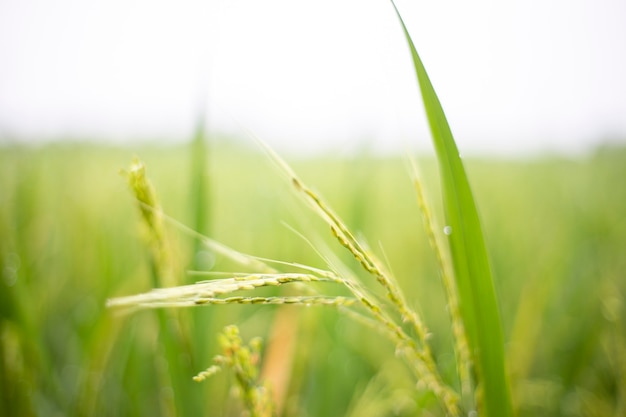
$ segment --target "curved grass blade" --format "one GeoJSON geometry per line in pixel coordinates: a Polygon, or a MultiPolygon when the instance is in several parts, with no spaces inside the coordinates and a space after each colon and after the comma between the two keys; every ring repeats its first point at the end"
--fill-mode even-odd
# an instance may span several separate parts
{"type": "Polygon", "coordinates": [[[465,171],[456,145],[441,105],[395,3],[391,0],[401,24],[413,58],[414,65],[438,160],[442,183],[446,222],[446,228],[459,295],[461,312],[470,344],[477,380],[482,398],[478,399],[480,414],[490,417],[506,417],[512,415],[512,410],[508,378],[505,368],[505,359],[503,338],[500,317],[487,253],[476,207],[465,171]]]}

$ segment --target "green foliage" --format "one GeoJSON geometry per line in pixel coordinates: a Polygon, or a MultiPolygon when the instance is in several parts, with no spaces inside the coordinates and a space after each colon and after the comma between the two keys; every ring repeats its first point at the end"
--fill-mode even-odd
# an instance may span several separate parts
{"type": "Polygon", "coordinates": [[[505,369],[505,355],[499,310],[486,248],[478,214],[465,169],[442,107],[405,25],[398,13],[411,53],[438,160],[441,177],[446,223],[444,231],[448,238],[460,304],[460,310],[469,341],[478,385],[478,399],[479,413],[491,417],[507,417],[512,415],[508,376],[505,369]]]}
{"type": "MultiPolygon", "coordinates": [[[[299,304],[303,306],[318,305],[342,306],[351,316],[368,323],[388,337],[389,341],[395,345],[397,353],[404,358],[420,384],[434,394],[445,409],[447,414],[453,416],[459,415],[459,395],[443,381],[435,363],[427,340],[428,332],[418,314],[408,306],[403,294],[395,279],[362,241],[358,240],[348,227],[320,196],[302,182],[289,165],[268,147],[261,143],[275,163],[293,186],[294,191],[330,229],[332,235],[353,257],[364,270],[375,279],[385,293],[389,303],[385,304],[375,298],[368,287],[354,277],[353,273],[335,259],[335,255],[328,247],[305,238],[329,269],[325,270],[292,262],[256,259],[263,270],[270,269],[269,265],[262,265],[267,262],[312,272],[313,274],[286,273],[282,274],[226,273],[229,277],[201,282],[196,284],[154,289],[147,293],[108,300],[107,304],[112,307],[128,307],[133,309],[167,307],[187,307],[234,303],[249,304],[299,304]],[[250,297],[221,297],[225,294],[240,291],[252,291],[262,286],[325,281],[341,284],[356,298],[348,299],[342,296],[250,297]],[[357,300],[369,315],[364,317],[348,308],[357,300]],[[414,332],[413,338],[401,326],[405,322],[414,332]],[[394,313],[401,318],[401,324],[393,317],[394,313]]],[[[142,209],[143,216],[151,230],[156,228],[157,223],[151,219],[163,216],[160,209],[155,203],[154,192],[145,175],[144,166],[136,160],[129,174],[131,187],[142,209]],[[144,214],[148,208],[151,216],[144,214]]],[[[212,248],[219,248],[235,262],[247,266],[254,257],[235,251],[206,237],[198,236],[212,248]]],[[[458,321],[454,309],[453,320],[458,321]]],[[[152,235],[162,235],[153,231],[152,235]]]]}
{"type": "MultiPolygon", "coordinates": [[[[104,308],[107,297],[148,291],[152,286],[146,247],[139,227],[140,214],[124,182],[115,174],[128,163],[129,149],[53,145],[33,149],[16,147],[0,149],[0,263],[2,267],[0,321],[0,415],[153,416],[169,415],[162,402],[172,397],[172,385],[159,376],[170,365],[156,347],[159,324],[151,311],[120,318],[104,308]]],[[[623,415],[626,351],[624,297],[625,293],[626,189],[618,185],[626,175],[626,151],[609,149],[573,159],[551,157],[511,160],[464,159],[478,201],[500,303],[514,405],[519,416],[623,415]]],[[[433,355],[447,382],[456,383],[450,327],[436,264],[420,222],[412,186],[401,159],[364,156],[357,160],[319,159],[291,160],[292,166],[321,193],[352,229],[363,232],[370,242],[380,242],[400,286],[427,322],[433,355]],[[357,187],[350,174],[357,166],[368,166],[358,177],[368,187],[357,187]],[[354,201],[368,202],[355,209],[354,201]]],[[[394,356],[394,346],[333,309],[302,308],[293,371],[284,415],[342,415],[365,408],[382,410],[380,415],[441,415],[443,411],[431,395],[415,391],[412,377],[394,356]],[[384,387],[384,397],[371,406],[363,401],[380,386],[384,387]]],[[[238,249],[261,256],[315,265],[319,260],[309,247],[281,224],[317,223],[314,217],[303,220],[289,210],[293,198],[260,156],[221,144],[215,150],[212,203],[213,237],[238,249]]],[[[145,161],[166,213],[191,224],[188,203],[188,148],[134,149],[145,161]]],[[[207,349],[177,358],[189,369],[179,394],[183,403],[196,393],[202,401],[192,415],[238,415],[228,394],[226,374],[219,373],[200,385],[189,379],[221,352],[217,343],[209,343],[207,349]]],[[[231,305],[177,311],[183,324],[191,318],[207,318],[214,330],[230,323],[238,323],[242,333],[268,337],[274,306],[231,305]]],[[[174,270],[182,276],[190,261],[194,241],[175,227],[165,226],[173,246],[174,270]]],[[[436,175],[432,160],[419,161],[427,190],[435,189],[436,175]]],[[[182,328],[189,336],[212,334],[209,328],[182,328]]],[[[232,266],[225,257],[216,254],[216,269],[225,270],[232,266]]],[[[266,287],[264,296],[278,296],[274,287],[266,287]]]]}

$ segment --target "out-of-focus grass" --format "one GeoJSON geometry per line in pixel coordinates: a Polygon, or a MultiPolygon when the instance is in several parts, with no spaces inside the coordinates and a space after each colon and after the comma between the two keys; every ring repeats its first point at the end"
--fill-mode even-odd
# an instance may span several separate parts
{"type": "MultiPolygon", "coordinates": [[[[133,151],[94,146],[52,145],[35,149],[5,147],[0,150],[0,415],[168,415],[162,405],[172,400],[173,388],[159,385],[159,375],[168,364],[155,348],[158,323],[151,311],[123,318],[103,309],[106,297],[145,291],[151,286],[146,250],[140,237],[139,218],[124,180],[116,173],[130,161],[133,151]]],[[[626,290],[626,188],[619,186],[626,175],[626,151],[610,148],[580,159],[467,160],[468,172],[479,204],[501,309],[512,377],[514,403],[522,416],[620,415],[625,404],[626,347],[624,297],[626,290]]],[[[354,230],[362,231],[376,252],[380,241],[394,273],[423,314],[433,334],[433,349],[437,360],[453,374],[454,361],[443,293],[432,254],[421,226],[410,179],[402,159],[364,157],[346,161],[330,157],[291,161],[307,182],[317,187],[354,230]]],[[[393,358],[393,348],[376,335],[333,310],[310,308],[302,310],[294,370],[285,412],[295,415],[342,415],[365,408],[363,394],[384,385],[387,398],[395,398],[399,415],[418,415],[417,404],[438,410],[433,398],[417,396],[403,367],[393,358]]],[[[211,225],[213,237],[246,253],[312,264],[319,263],[306,244],[280,224],[283,220],[296,227],[309,221],[289,209],[295,203],[264,159],[249,149],[215,148],[211,161],[211,225]]],[[[146,163],[165,211],[175,218],[191,224],[189,148],[152,148],[136,151],[146,163]]],[[[178,311],[182,322],[208,322],[213,331],[235,321],[246,338],[267,334],[275,308],[270,306],[222,306],[178,311]]],[[[186,389],[204,398],[204,408],[197,415],[234,415],[237,411],[228,392],[227,375],[217,375],[202,385],[190,382],[186,389]]],[[[191,265],[193,241],[180,230],[168,228],[183,283],[182,271],[191,265]]],[[[205,352],[194,352],[192,368],[203,370],[219,350],[211,342],[205,352]]],[[[434,181],[434,164],[424,161],[425,177],[434,181]]],[[[215,269],[227,269],[225,261],[217,258],[215,269]]]]}

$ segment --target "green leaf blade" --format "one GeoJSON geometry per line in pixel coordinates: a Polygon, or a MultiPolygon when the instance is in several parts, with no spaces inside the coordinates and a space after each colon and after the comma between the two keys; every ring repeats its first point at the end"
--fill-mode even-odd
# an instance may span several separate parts
{"type": "Polygon", "coordinates": [[[400,14],[392,0],[393,5],[399,18],[407,41],[409,45],[439,165],[442,183],[446,221],[451,231],[448,238],[459,296],[461,313],[468,337],[477,375],[483,397],[479,403],[482,409],[482,414],[489,417],[512,416],[512,410],[508,377],[505,366],[504,345],[499,310],[485,244],[478,214],[467,176],[455,142],[442,107],[400,14]]]}

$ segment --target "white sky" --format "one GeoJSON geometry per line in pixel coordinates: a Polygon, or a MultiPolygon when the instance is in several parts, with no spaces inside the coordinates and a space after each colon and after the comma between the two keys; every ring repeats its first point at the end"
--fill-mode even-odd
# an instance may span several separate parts
{"type": "MultiPolygon", "coordinates": [[[[426,143],[430,142],[408,50],[389,0],[186,0],[182,1],[146,0],[1,0],[0,5],[0,140],[15,136],[35,138],[64,136],[109,138],[118,142],[147,137],[189,138],[203,108],[211,129],[241,134],[248,128],[279,149],[330,150],[343,151],[367,142],[381,148],[403,149],[406,141],[426,143]]],[[[622,0],[419,0],[398,0],[398,5],[440,97],[462,152],[516,153],[549,150],[576,152],[608,137],[626,137],[626,2],[622,0]]]]}

